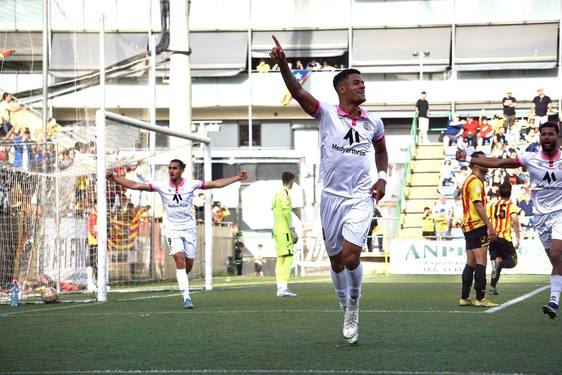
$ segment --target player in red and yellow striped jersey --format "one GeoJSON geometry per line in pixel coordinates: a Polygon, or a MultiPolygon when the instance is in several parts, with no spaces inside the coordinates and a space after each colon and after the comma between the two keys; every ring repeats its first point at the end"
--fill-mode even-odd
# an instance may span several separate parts
{"type": "MultiPolygon", "coordinates": [[[[462,286],[461,297],[458,305],[465,306],[493,307],[498,306],[485,298],[486,284],[486,271],[488,242],[496,240],[496,232],[486,215],[486,196],[483,181],[488,169],[471,163],[470,165],[472,172],[466,179],[462,187],[463,218],[461,226],[465,236],[467,261],[462,274],[462,286]],[[473,302],[469,296],[473,280],[476,293],[476,298],[473,302]]],[[[471,159],[475,159],[485,154],[481,152],[474,152],[471,159]]]]}
{"type": "Polygon", "coordinates": [[[520,228],[518,218],[520,209],[510,201],[512,187],[509,182],[505,182],[499,187],[500,200],[488,206],[488,216],[497,233],[498,238],[490,244],[489,248],[490,258],[493,262],[493,267],[490,291],[493,294],[499,294],[497,291],[497,284],[499,280],[502,268],[512,268],[516,266],[517,262],[517,257],[516,250],[519,246],[520,240],[520,228]],[[512,230],[515,236],[515,241],[512,241],[512,230]]]}

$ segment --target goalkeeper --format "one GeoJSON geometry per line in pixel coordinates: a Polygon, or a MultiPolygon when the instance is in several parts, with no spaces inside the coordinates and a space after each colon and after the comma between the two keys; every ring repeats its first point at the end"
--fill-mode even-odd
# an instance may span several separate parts
{"type": "Polygon", "coordinates": [[[158,182],[143,183],[125,179],[111,172],[107,173],[106,178],[130,189],[157,192],[161,197],[165,212],[165,232],[170,254],[174,259],[176,266],[176,275],[180,291],[184,300],[184,308],[193,309],[193,304],[190,297],[189,288],[188,274],[192,269],[196,251],[196,225],[192,201],[195,189],[204,189],[221,188],[237,181],[244,181],[247,177],[246,171],[241,171],[239,175],[227,178],[223,178],[211,181],[185,180],[182,176],[186,166],[181,160],[175,159],[170,161],[168,168],[169,179],[158,182]]]}
{"type": "Polygon", "coordinates": [[[296,176],[290,172],[282,172],[282,179],[283,187],[275,195],[273,200],[272,207],[274,217],[273,236],[275,241],[277,260],[275,269],[277,285],[277,297],[294,297],[297,295],[288,289],[288,283],[294,258],[294,244],[297,242],[298,238],[292,224],[292,205],[289,191],[292,187],[296,176]]]}

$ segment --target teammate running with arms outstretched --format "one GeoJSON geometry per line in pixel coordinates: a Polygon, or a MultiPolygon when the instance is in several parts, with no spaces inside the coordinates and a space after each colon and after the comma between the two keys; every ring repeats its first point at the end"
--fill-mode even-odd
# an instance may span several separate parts
{"type": "Polygon", "coordinates": [[[544,313],[553,319],[557,317],[559,310],[559,300],[562,287],[562,164],[561,152],[558,145],[559,135],[559,128],[556,122],[547,122],[539,125],[541,152],[526,152],[516,158],[498,159],[481,156],[477,158],[468,157],[463,149],[458,149],[456,155],[457,160],[466,161],[489,168],[515,168],[523,166],[527,168],[530,176],[533,207],[533,213],[535,217],[535,227],[552,265],[550,301],[542,308],[544,313]]]}
{"type": "Polygon", "coordinates": [[[388,168],[388,158],[382,121],[358,106],[365,101],[365,84],[359,71],[354,69],[347,69],[340,72],[333,78],[333,85],[339,97],[339,106],[320,102],[304,89],[293,75],[288,65],[285,54],[278,40],[273,36],[275,46],[269,54],[279,67],[285,83],[291,95],[300,105],[304,111],[316,119],[319,126],[321,142],[320,176],[323,186],[320,207],[321,220],[326,250],[330,258],[332,280],[341,307],[344,311],[343,335],[351,344],[358,340],[359,300],[361,295],[362,275],[362,266],[360,262],[361,251],[366,241],[372,217],[374,198],[377,202],[385,196],[386,172],[388,168]],[[374,159],[378,172],[378,179],[374,184],[370,177],[374,147],[375,153],[374,159]]]}
{"type": "Polygon", "coordinates": [[[180,291],[184,300],[184,308],[193,309],[193,304],[190,297],[188,274],[191,271],[196,253],[196,244],[197,238],[195,217],[194,219],[192,200],[194,191],[198,189],[206,189],[221,188],[237,181],[244,181],[247,177],[246,171],[241,171],[239,175],[205,182],[200,180],[188,181],[181,177],[186,165],[181,160],[175,159],[170,161],[168,168],[169,180],[153,183],[141,183],[123,178],[111,172],[107,173],[106,178],[130,189],[146,191],[156,191],[160,195],[165,212],[164,218],[166,238],[170,253],[173,257],[176,265],[176,275],[180,291]]]}

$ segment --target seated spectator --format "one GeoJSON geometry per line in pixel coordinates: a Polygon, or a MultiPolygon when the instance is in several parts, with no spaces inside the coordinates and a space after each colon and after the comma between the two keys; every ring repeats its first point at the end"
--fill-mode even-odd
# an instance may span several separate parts
{"type": "Polygon", "coordinates": [[[463,140],[466,140],[468,144],[472,146],[476,145],[476,142],[480,133],[480,123],[471,116],[467,116],[466,123],[465,121],[463,132],[463,140]]]}
{"type": "Polygon", "coordinates": [[[318,70],[322,67],[321,66],[314,58],[307,64],[306,69],[309,70],[318,70]]]}
{"type": "Polygon", "coordinates": [[[302,60],[296,60],[294,69],[297,70],[303,70],[305,69],[301,61],[302,60]]]}
{"type": "Polygon", "coordinates": [[[455,145],[462,140],[463,129],[464,125],[464,121],[461,121],[458,116],[455,115],[452,120],[450,120],[448,124],[444,135],[443,140],[444,147],[447,147],[451,145],[455,145]]]}
{"type": "Polygon", "coordinates": [[[227,207],[223,204],[218,205],[218,202],[215,202],[214,206],[212,208],[213,219],[213,223],[216,225],[220,225],[223,221],[230,213],[230,212],[227,207]]]}
{"type": "Polygon", "coordinates": [[[525,177],[523,174],[522,169],[520,166],[519,168],[515,168],[507,171],[507,180],[513,185],[521,185],[525,183],[525,177]]]}
{"type": "Polygon", "coordinates": [[[525,151],[530,152],[536,152],[539,150],[539,146],[540,134],[537,127],[533,127],[529,129],[529,133],[526,136],[526,142],[528,146],[527,146],[525,151]]]}
{"type": "Polygon", "coordinates": [[[270,71],[271,69],[270,65],[263,59],[262,58],[256,68],[256,70],[260,73],[266,73],[270,71]]]}
{"type": "Polygon", "coordinates": [[[525,192],[524,195],[524,199],[518,202],[517,206],[524,212],[525,216],[533,216],[532,207],[531,195],[529,192],[525,192]]]}
{"type": "Polygon", "coordinates": [[[328,64],[329,63],[325,60],[323,60],[322,65],[320,69],[320,70],[325,71],[334,71],[335,69],[336,68],[328,64]]]}
{"type": "Polygon", "coordinates": [[[487,145],[491,144],[492,138],[494,134],[494,132],[492,126],[489,122],[487,117],[482,117],[481,121],[480,130],[480,135],[479,144],[482,145],[487,145]]]}
{"type": "Polygon", "coordinates": [[[444,160],[440,175],[441,179],[441,185],[444,186],[450,186],[454,185],[455,181],[455,176],[451,161],[450,159],[445,159],[447,160],[444,160]]]}
{"type": "Polygon", "coordinates": [[[496,182],[493,182],[490,188],[487,192],[487,195],[490,201],[490,202],[494,202],[500,199],[500,197],[499,188],[500,184],[496,182]]]}

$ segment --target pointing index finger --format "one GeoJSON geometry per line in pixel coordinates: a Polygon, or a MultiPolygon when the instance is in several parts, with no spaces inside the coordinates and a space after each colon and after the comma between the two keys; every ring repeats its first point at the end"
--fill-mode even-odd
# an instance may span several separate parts
{"type": "Polygon", "coordinates": [[[276,35],[272,35],[272,37],[277,47],[281,48],[281,46],[278,40],[275,36],[276,35]]]}

